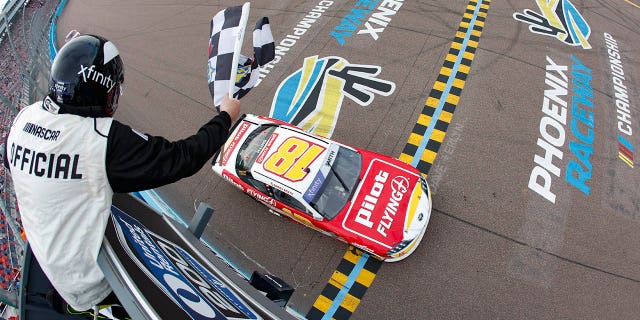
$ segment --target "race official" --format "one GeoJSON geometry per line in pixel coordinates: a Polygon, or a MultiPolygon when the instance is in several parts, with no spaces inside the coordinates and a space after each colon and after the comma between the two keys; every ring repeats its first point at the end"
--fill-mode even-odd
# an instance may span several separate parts
{"type": "Polygon", "coordinates": [[[51,67],[49,94],[42,100],[22,109],[13,121],[6,145],[5,166],[10,169],[26,237],[41,267],[61,297],[75,310],[87,310],[104,300],[112,291],[97,264],[97,258],[110,212],[113,192],[121,193],[150,189],[171,183],[198,172],[227,139],[231,124],[239,117],[240,101],[226,97],[220,107],[220,113],[201,126],[195,134],[182,140],[171,142],[162,137],[143,134],[112,118],[117,108],[124,78],[123,63],[115,44],[99,36],[83,35],[72,40],[61,48],[51,67]]]}

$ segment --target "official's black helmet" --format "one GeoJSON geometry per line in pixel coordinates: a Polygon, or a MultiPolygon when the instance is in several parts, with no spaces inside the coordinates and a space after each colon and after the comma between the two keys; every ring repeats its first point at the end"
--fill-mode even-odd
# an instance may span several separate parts
{"type": "MultiPolygon", "coordinates": [[[[60,49],[52,64],[50,78],[49,98],[59,107],[58,113],[67,113],[90,117],[108,117],[113,115],[117,109],[119,97],[122,91],[121,86],[124,80],[124,67],[117,48],[113,43],[99,36],[91,35],[80,35],[67,43],[60,49]]],[[[48,105],[47,109],[52,110],[48,105]]]]}

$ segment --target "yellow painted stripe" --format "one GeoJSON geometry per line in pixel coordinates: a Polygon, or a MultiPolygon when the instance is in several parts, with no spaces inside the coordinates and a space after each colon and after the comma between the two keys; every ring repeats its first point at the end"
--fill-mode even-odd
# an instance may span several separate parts
{"type": "Polygon", "coordinates": [[[454,87],[458,88],[463,89],[465,84],[465,80],[460,79],[456,78],[455,78],[452,84],[454,87]]]}
{"type": "Polygon", "coordinates": [[[474,36],[480,37],[481,35],[481,31],[477,30],[475,30],[475,29],[471,31],[471,34],[474,36]]]}
{"type": "Polygon", "coordinates": [[[412,159],[413,161],[413,157],[412,155],[404,154],[406,153],[401,153],[399,157],[399,161],[400,160],[406,163],[411,163],[412,159]]]}
{"type": "Polygon", "coordinates": [[[453,113],[448,112],[444,110],[442,110],[438,119],[448,123],[452,123],[451,122],[453,116],[453,113]]]}
{"type": "Polygon", "coordinates": [[[443,140],[445,135],[445,132],[437,129],[434,129],[430,138],[431,139],[436,141],[442,143],[443,140]]]}
{"type": "Polygon", "coordinates": [[[463,57],[470,60],[473,60],[474,56],[474,54],[470,52],[467,51],[463,53],[463,57]]]}
{"type": "Polygon", "coordinates": [[[484,27],[484,21],[480,20],[476,20],[475,25],[476,25],[482,28],[484,27]]]}
{"type": "Polygon", "coordinates": [[[447,54],[447,56],[445,58],[447,61],[455,63],[457,59],[457,56],[452,54],[447,54]]]}
{"type": "Polygon", "coordinates": [[[628,0],[624,0],[624,2],[625,2],[639,9],[640,9],[640,6],[628,0]]]}
{"type": "Polygon", "coordinates": [[[428,126],[431,121],[432,117],[424,114],[421,114],[418,119],[417,123],[424,126],[428,126]]]}
{"type": "Polygon", "coordinates": [[[422,156],[421,155],[421,160],[431,164],[433,164],[436,156],[437,154],[431,150],[425,149],[425,150],[422,156]]]}
{"type": "Polygon", "coordinates": [[[458,50],[460,50],[462,47],[462,43],[453,41],[451,47],[458,50]]]}
{"type": "Polygon", "coordinates": [[[353,313],[359,304],[361,300],[352,295],[347,293],[344,299],[340,305],[342,307],[348,311],[352,313],[353,313]]]}
{"type": "Polygon", "coordinates": [[[457,31],[455,35],[456,37],[464,39],[466,35],[466,33],[465,32],[457,31]]]}
{"type": "Polygon", "coordinates": [[[640,8],[640,5],[638,5],[634,3],[629,0],[624,0],[624,1],[633,6],[637,8],[640,8]]]}
{"type": "Polygon", "coordinates": [[[363,269],[356,279],[356,281],[366,287],[370,287],[376,275],[376,274],[366,269],[363,269]]]}
{"type": "Polygon", "coordinates": [[[423,140],[423,136],[415,133],[411,133],[409,138],[407,142],[416,146],[419,146],[422,140],[423,140]]]}
{"type": "Polygon", "coordinates": [[[458,104],[460,98],[454,94],[452,94],[450,93],[447,97],[446,102],[456,105],[458,104]]]}
{"type": "Polygon", "coordinates": [[[483,12],[478,12],[478,16],[481,17],[485,18],[487,17],[487,13],[483,12]]]}
{"type": "Polygon", "coordinates": [[[448,77],[451,75],[452,70],[451,68],[443,67],[442,67],[440,71],[440,75],[441,74],[448,77]]]}
{"type": "Polygon", "coordinates": [[[357,264],[358,261],[361,255],[355,254],[350,250],[349,250],[344,254],[343,259],[348,261],[354,264],[354,265],[357,264]]]}
{"type": "Polygon", "coordinates": [[[312,72],[317,61],[317,56],[311,56],[313,57],[308,57],[304,59],[302,77],[300,82],[297,88],[293,98],[292,103],[296,103],[299,99],[302,94],[305,87],[303,84],[307,83],[312,74],[312,72]]]}
{"type": "Polygon", "coordinates": [[[445,87],[446,87],[446,83],[438,81],[436,81],[433,87],[435,89],[440,91],[444,91],[445,87]]]}
{"type": "Polygon", "coordinates": [[[438,107],[439,99],[435,98],[430,96],[427,100],[426,105],[427,106],[434,108],[438,107]]]}
{"type": "Polygon", "coordinates": [[[331,278],[330,277],[329,283],[333,285],[338,288],[342,288],[342,286],[346,283],[348,276],[338,271],[334,271],[331,278]]]}
{"type": "Polygon", "coordinates": [[[467,28],[469,28],[470,24],[466,22],[461,22],[460,25],[460,27],[467,28]]]}
{"type": "Polygon", "coordinates": [[[318,295],[320,296],[318,297],[313,305],[313,306],[319,310],[324,313],[326,313],[331,305],[332,302],[333,301],[328,298],[322,295],[318,295]]]}
{"type": "Polygon", "coordinates": [[[469,66],[462,64],[461,64],[459,68],[458,72],[461,72],[468,75],[470,70],[470,66],[469,66]]]}
{"type": "Polygon", "coordinates": [[[634,164],[630,159],[620,152],[619,153],[619,158],[628,165],[632,168],[634,168],[634,164]]]}
{"type": "MultiPolygon", "coordinates": [[[[483,9],[488,10],[489,8],[489,4],[484,3],[480,5],[480,8],[483,9]]],[[[489,2],[491,1],[487,1],[485,2],[489,2]]]]}
{"type": "Polygon", "coordinates": [[[479,43],[477,41],[469,40],[468,42],[468,46],[472,47],[477,48],[479,43]]]}

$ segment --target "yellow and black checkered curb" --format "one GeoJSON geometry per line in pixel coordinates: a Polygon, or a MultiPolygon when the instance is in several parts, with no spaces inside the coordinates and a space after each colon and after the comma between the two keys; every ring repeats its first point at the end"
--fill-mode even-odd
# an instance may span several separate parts
{"type": "Polygon", "coordinates": [[[321,294],[315,302],[306,316],[308,320],[321,319],[327,314],[331,314],[333,319],[348,319],[359,304],[365,293],[374,280],[376,274],[382,263],[380,260],[367,254],[356,248],[350,247],[343,257],[321,294]],[[333,301],[340,301],[339,305],[335,306],[333,301]],[[333,306],[334,310],[330,310],[333,306]]]}
{"type": "MultiPolygon", "coordinates": [[[[489,7],[490,0],[470,0],[437,79],[429,95],[422,112],[417,121],[399,159],[415,166],[422,174],[427,175],[435,159],[457,106],[474,58],[489,7]],[[429,139],[424,147],[425,139],[429,139]]],[[[344,256],[336,270],[306,316],[309,320],[328,319],[347,320],[353,313],[373,281],[382,263],[381,261],[351,246],[344,256]]]]}
{"type": "Polygon", "coordinates": [[[399,159],[405,162],[414,164],[420,172],[427,174],[435,161],[436,155],[445,136],[448,127],[451,122],[469,73],[479,42],[480,37],[489,8],[489,0],[480,1],[472,0],[468,5],[440,72],[426,102],[422,112],[417,121],[401,154],[399,159]],[[419,147],[425,138],[429,139],[423,152],[419,154],[419,147]],[[461,52],[466,35],[471,27],[471,33],[463,51],[461,52]],[[428,127],[435,121],[429,137],[424,137],[428,127]],[[437,119],[433,119],[435,112],[440,105],[443,105],[437,119]],[[448,82],[452,83],[446,91],[448,82]],[[459,64],[456,69],[456,63],[459,59],[459,64]],[[478,14],[474,13],[478,7],[478,14]],[[416,157],[421,157],[416,162],[416,157]]]}

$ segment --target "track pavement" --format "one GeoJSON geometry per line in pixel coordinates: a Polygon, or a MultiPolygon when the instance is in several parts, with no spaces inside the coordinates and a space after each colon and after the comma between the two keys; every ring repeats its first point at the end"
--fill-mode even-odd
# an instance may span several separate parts
{"type": "MultiPolygon", "coordinates": [[[[280,57],[260,84],[243,101],[244,112],[268,115],[280,84],[303,66],[305,57],[339,57],[347,63],[382,67],[376,77],[396,84],[389,96],[375,94],[372,102],[366,106],[345,96],[332,134],[335,140],[399,157],[406,152],[431,162],[427,173],[434,195],[434,209],[426,236],[412,256],[399,263],[383,263],[351,319],[526,318],[634,319],[640,312],[640,174],[635,154],[640,147],[639,46],[640,2],[636,0],[590,1],[548,1],[564,5],[564,11],[546,10],[533,0],[479,1],[489,7],[479,39],[457,34],[465,21],[464,14],[475,1],[319,1],[253,1],[250,22],[259,16],[269,16],[280,57]],[[446,102],[453,103],[455,113],[435,101],[431,107],[434,116],[424,126],[426,140],[412,140],[412,134],[434,90],[452,95],[446,102]],[[448,58],[457,36],[462,44],[478,47],[460,59],[448,58]],[[464,84],[445,73],[462,68],[464,84]],[[447,126],[432,119],[447,117],[447,126]]],[[[239,4],[231,1],[70,1],[58,23],[58,40],[71,29],[104,35],[116,43],[126,64],[125,89],[117,117],[143,131],[176,139],[189,135],[213,113],[205,79],[209,18],[223,7],[239,4]]],[[[217,210],[205,234],[243,269],[265,271],[279,276],[297,288],[289,306],[306,315],[345,254],[347,246],[273,215],[204,168],[199,174],[159,190],[170,204],[184,212],[193,212],[194,202],[207,201],[217,210]]]]}

